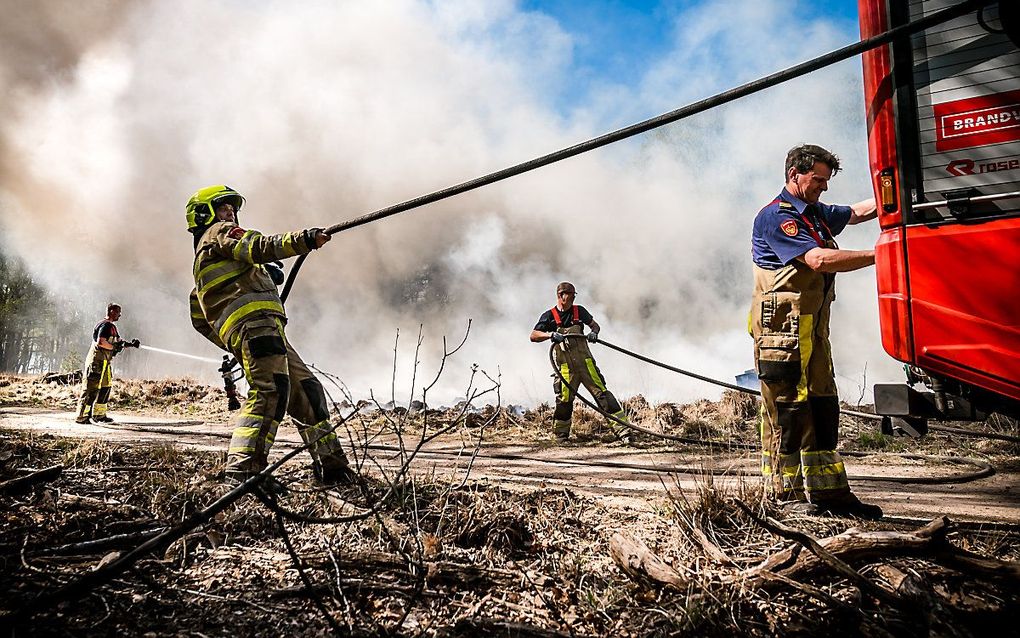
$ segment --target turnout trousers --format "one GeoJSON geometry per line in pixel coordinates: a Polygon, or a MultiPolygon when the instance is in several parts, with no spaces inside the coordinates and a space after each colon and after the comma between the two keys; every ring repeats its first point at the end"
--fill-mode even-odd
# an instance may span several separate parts
{"type": "Polygon", "coordinates": [[[318,476],[346,467],[348,462],[335,433],[330,432],[330,415],[323,388],[287,340],[282,321],[276,317],[258,317],[245,322],[229,337],[229,348],[242,366],[249,388],[246,402],[235,419],[234,428],[228,452],[227,472],[244,475],[259,472],[267,466],[269,452],[283,417],[289,414],[296,422],[302,440],[306,443],[313,460],[313,469],[318,476]]]}
{"type": "Polygon", "coordinates": [[[835,299],[833,274],[816,273],[803,263],[796,262],[773,272],[755,266],[755,293],[748,326],[754,339],[755,364],[761,383],[760,431],[762,443],[762,473],[773,493],[781,500],[837,501],[848,497],[850,490],[844,464],[837,451],[839,408],[829,340],[829,319],[831,302],[835,299]]]}
{"type": "Polygon", "coordinates": [[[92,417],[99,418],[106,416],[112,385],[112,364],[113,352],[99,347],[97,343],[93,343],[89,350],[84,368],[84,376],[78,403],[78,418],[92,417]]]}
{"type": "MultiPolygon", "coordinates": [[[[600,408],[625,422],[629,422],[626,413],[612,392],[608,390],[603,377],[596,364],[585,339],[575,337],[567,339],[555,347],[554,360],[559,370],[559,375],[554,374],[553,389],[556,397],[555,402],[553,430],[556,438],[565,439],[570,435],[573,405],[577,391],[582,383],[600,408]],[[560,376],[567,381],[566,385],[561,381],[560,376]]],[[[582,327],[576,324],[567,328],[558,328],[557,331],[566,334],[582,334],[582,327]]],[[[611,420],[610,427],[618,434],[623,435],[628,430],[611,420]]]]}

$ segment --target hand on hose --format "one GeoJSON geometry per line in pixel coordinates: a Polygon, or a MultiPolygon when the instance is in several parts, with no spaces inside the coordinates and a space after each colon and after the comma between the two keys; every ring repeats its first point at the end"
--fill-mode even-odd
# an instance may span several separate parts
{"type": "Polygon", "coordinates": [[[554,331],[550,333],[550,339],[555,343],[562,343],[565,339],[565,335],[558,332],[554,331]]]}
{"type": "Polygon", "coordinates": [[[121,340],[117,340],[110,343],[113,345],[113,355],[119,354],[123,350],[125,346],[125,342],[121,340]]]}
{"type": "Polygon", "coordinates": [[[598,341],[598,332],[596,331],[592,331],[587,334],[587,341],[591,343],[594,343],[598,341]]]}
{"type": "Polygon", "coordinates": [[[283,269],[283,263],[279,261],[274,261],[263,265],[275,285],[278,286],[283,285],[286,279],[283,269]]]}
{"type": "Polygon", "coordinates": [[[135,348],[139,348],[140,346],[140,340],[136,338],[124,344],[126,348],[127,347],[129,346],[135,348]]]}
{"type": "Polygon", "coordinates": [[[310,247],[317,249],[322,247],[326,243],[332,239],[331,235],[327,234],[323,228],[312,228],[305,231],[308,235],[308,243],[310,247]]]}

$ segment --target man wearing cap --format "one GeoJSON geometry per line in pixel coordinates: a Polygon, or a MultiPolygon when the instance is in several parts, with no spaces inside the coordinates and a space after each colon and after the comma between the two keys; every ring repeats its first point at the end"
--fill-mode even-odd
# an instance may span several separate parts
{"type": "MultiPolygon", "coordinates": [[[[569,438],[574,398],[579,386],[583,384],[603,411],[626,423],[629,418],[614,395],[609,391],[590,351],[587,343],[597,341],[600,328],[586,308],[573,304],[576,294],[575,287],[569,282],[562,282],[556,288],[557,304],[543,313],[530,335],[530,341],[537,343],[551,339],[555,344],[554,357],[559,373],[554,375],[554,391],[556,398],[554,414],[554,435],[558,441],[565,441],[569,438]],[[584,324],[590,329],[586,339],[582,338],[584,324]]],[[[613,421],[609,421],[612,429],[625,444],[630,442],[629,429],[613,421]]]]}
{"type": "Polygon", "coordinates": [[[881,508],[863,503],[851,492],[844,464],[837,451],[839,407],[829,341],[830,306],[834,299],[834,273],[861,269],[875,264],[874,250],[840,250],[834,239],[846,226],[874,219],[877,214],[874,198],[843,207],[819,202],[830,178],[840,169],[838,157],[820,146],[802,145],[789,150],[785,165],[785,189],[755,217],[752,235],[754,294],[748,326],[754,339],[754,358],[761,385],[762,472],[773,494],[799,512],[880,518],[881,508]]]}

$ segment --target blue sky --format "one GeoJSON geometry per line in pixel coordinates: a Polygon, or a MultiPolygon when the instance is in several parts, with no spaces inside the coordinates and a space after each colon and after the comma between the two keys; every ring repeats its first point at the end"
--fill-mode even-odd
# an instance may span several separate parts
{"type": "MultiPolygon", "coordinates": [[[[522,0],[520,6],[523,10],[540,12],[553,18],[574,40],[572,75],[554,102],[565,111],[585,98],[586,88],[593,84],[613,84],[633,87],[641,78],[644,70],[653,64],[675,44],[671,40],[674,28],[685,12],[698,8],[703,2],[688,0],[522,0]]],[[[858,19],[857,0],[826,0],[820,3],[791,0],[789,8],[801,20],[823,19],[853,27],[858,19]]],[[[794,52],[786,66],[802,61],[794,52]]],[[[762,34],[762,37],[781,37],[785,34],[762,34]]]]}

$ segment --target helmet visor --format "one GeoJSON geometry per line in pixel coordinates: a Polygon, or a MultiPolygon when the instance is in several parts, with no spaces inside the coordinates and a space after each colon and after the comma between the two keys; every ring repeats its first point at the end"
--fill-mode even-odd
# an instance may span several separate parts
{"type": "Polygon", "coordinates": [[[225,204],[231,204],[235,212],[240,210],[244,200],[239,194],[231,194],[218,197],[212,201],[212,207],[214,211],[222,205],[225,204]]]}

